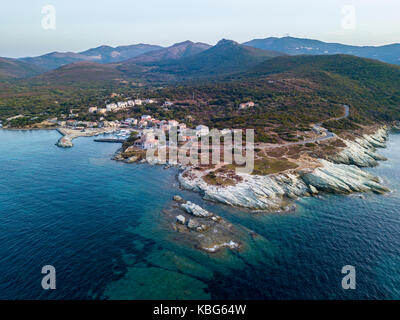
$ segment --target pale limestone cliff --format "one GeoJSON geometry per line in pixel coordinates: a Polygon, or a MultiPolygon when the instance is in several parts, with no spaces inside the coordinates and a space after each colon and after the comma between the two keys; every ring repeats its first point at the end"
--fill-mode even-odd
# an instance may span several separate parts
{"type": "Polygon", "coordinates": [[[342,140],[347,146],[345,149],[334,156],[332,156],[327,160],[329,160],[335,163],[349,164],[353,164],[362,167],[372,167],[378,165],[378,160],[387,160],[380,155],[376,153],[376,148],[384,148],[388,136],[386,127],[383,127],[371,135],[363,135],[363,137],[355,139],[354,141],[342,140]]]}

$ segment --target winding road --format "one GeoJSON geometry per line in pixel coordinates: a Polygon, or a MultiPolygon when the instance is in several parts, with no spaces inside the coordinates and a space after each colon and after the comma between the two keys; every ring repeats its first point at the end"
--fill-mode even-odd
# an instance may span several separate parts
{"type": "MultiPolygon", "coordinates": [[[[313,129],[318,132],[324,132],[327,134],[323,137],[322,137],[312,140],[313,142],[326,140],[337,136],[333,133],[322,127],[321,128],[322,123],[318,123],[318,124],[313,125],[313,129]]],[[[347,105],[342,106],[344,107],[345,112],[344,116],[343,116],[336,118],[332,118],[326,121],[336,121],[344,119],[348,117],[349,115],[349,106],[347,105]]],[[[309,142],[304,142],[307,143],[309,142]]]]}
{"type": "MultiPolygon", "coordinates": [[[[314,143],[318,141],[323,141],[331,139],[336,137],[336,134],[335,134],[327,129],[322,127],[322,123],[318,123],[311,126],[314,131],[314,132],[321,133],[325,133],[325,135],[318,138],[304,141],[286,143],[273,146],[269,146],[269,148],[273,148],[289,146],[294,145],[303,145],[309,143],[314,143]]],[[[336,118],[332,118],[325,121],[332,121],[336,120],[336,121],[348,118],[349,114],[349,106],[347,105],[343,105],[345,111],[343,116],[336,118]]]]}

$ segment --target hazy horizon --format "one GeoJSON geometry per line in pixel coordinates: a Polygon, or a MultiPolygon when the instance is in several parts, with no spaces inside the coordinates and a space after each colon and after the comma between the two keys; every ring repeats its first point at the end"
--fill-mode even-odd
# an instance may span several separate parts
{"type": "Polygon", "coordinates": [[[371,0],[354,0],[350,3],[342,1],[329,1],[323,2],[315,0],[297,1],[283,0],[278,3],[270,1],[250,0],[244,2],[236,0],[223,0],[217,1],[205,0],[200,3],[191,3],[173,0],[167,3],[160,0],[149,0],[144,3],[136,1],[118,0],[113,1],[101,0],[93,2],[51,0],[47,3],[39,0],[19,1],[2,3],[2,13],[0,23],[0,57],[19,57],[36,56],[56,51],[65,52],[79,52],[102,45],[117,46],[143,43],[166,46],[187,40],[207,43],[213,45],[223,38],[234,40],[241,43],[258,38],[290,36],[358,46],[378,46],[400,42],[400,33],[398,26],[398,12],[400,12],[400,2],[395,0],[384,0],[379,2],[371,0]],[[42,23],[46,13],[41,13],[45,5],[51,5],[55,10],[55,29],[44,29],[42,23]],[[342,22],[349,23],[349,17],[355,22],[346,28],[342,22]]]}
{"type": "MultiPolygon", "coordinates": [[[[87,50],[103,46],[115,47],[124,46],[144,44],[152,45],[156,45],[164,47],[168,47],[178,43],[181,43],[187,41],[206,43],[206,44],[213,45],[217,44],[219,40],[213,43],[207,43],[203,41],[194,41],[190,39],[187,39],[165,45],[155,43],[142,43],[144,42],[137,43],[123,44],[119,45],[99,44],[92,47],[84,48],[80,50],[76,51],[68,50],[63,51],[59,50],[55,50],[47,51],[37,55],[27,55],[15,56],[13,57],[9,56],[9,58],[21,58],[39,56],[54,52],[72,52],[76,53],[83,52],[87,50]]],[[[346,43],[325,41],[320,39],[314,39],[310,37],[302,37],[300,38],[311,40],[317,40],[329,43],[337,43],[345,45],[356,46],[360,46],[349,43],[346,43]]],[[[376,47],[394,44],[400,44],[400,41],[396,42],[376,45],[364,45],[367,46],[376,46],[376,47]]],[[[251,40],[269,38],[275,36],[267,36],[263,38],[255,38],[249,39],[239,43],[243,43],[251,40]]],[[[291,37],[298,38],[290,35],[289,36],[275,37],[278,38],[291,37]]],[[[8,57],[3,55],[2,55],[0,53],[0,57],[8,57]]],[[[226,39],[228,40],[232,40],[238,42],[234,39],[226,39]]],[[[221,38],[221,40],[227,38],[221,38]]]]}

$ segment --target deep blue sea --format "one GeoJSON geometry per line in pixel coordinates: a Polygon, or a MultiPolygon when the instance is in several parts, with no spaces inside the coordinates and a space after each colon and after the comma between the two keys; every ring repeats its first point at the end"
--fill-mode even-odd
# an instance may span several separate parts
{"type": "Polygon", "coordinates": [[[299,200],[297,212],[284,214],[256,214],[204,201],[197,194],[180,190],[176,180],[177,169],[166,170],[158,166],[119,163],[110,159],[119,146],[115,144],[95,143],[92,138],[78,138],[71,149],[61,149],[55,146],[60,135],[55,131],[12,131],[0,130],[0,299],[400,299],[400,135],[391,134],[387,149],[380,150],[389,160],[381,163],[379,167],[368,170],[381,177],[393,192],[383,196],[373,194],[345,196],[324,195],[321,199],[311,198],[299,200]],[[164,218],[163,210],[169,206],[175,193],[195,202],[232,222],[252,230],[261,235],[255,239],[245,239],[244,248],[238,252],[224,251],[216,255],[209,255],[181,242],[164,218]],[[46,291],[41,288],[41,267],[52,264],[56,269],[57,289],[46,291]],[[341,286],[341,270],[344,265],[353,265],[356,269],[356,290],[343,290],[341,286]]]}

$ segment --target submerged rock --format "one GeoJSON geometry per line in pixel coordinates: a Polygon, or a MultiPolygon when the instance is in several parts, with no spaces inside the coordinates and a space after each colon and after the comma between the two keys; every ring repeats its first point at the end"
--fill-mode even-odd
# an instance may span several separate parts
{"type": "Polygon", "coordinates": [[[192,229],[196,229],[202,225],[196,220],[194,219],[189,219],[188,224],[188,228],[194,230],[192,229]]]}
{"type": "Polygon", "coordinates": [[[239,248],[239,244],[231,240],[231,241],[219,244],[214,245],[214,246],[202,248],[206,251],[213,253],[217,251],[222,248],[227,247],[231,249],[235,249],[239,248]]]}
{"type": "MultiPolygon", "coordinates": [[[[173,227],[179,234],[182,240],[189,240],[195,247],[210,253],[214,253],[223,248],[239,249],[241,243],[240,239],[245,235],[243,227],[237,228],[230,223],[219,216],[209,212],[198,205],[185,200],[178,196],[177,200],[183,203],[178,207],[173,205],[169,210],[165,210],[165,216],[175,220],[173,227]],[[177,212],[181,212],[182,213],[176,216],[177,212]]],[[[246,229],[246,234],[251,231],[246,229]]]]}
{"type": "Polygon", "coordinates": [[[176,194],[173,198],[174,201],[178,203],[184,203],[187,201],[183,200],[183,198],[181,196],[177,195],[176,194]]]}
{"type": "Polygon", "coordinates": [[[209,227],[208,225],[200,223],[198,220],[194,219],[189,219],[187,226],[189,229],[194,230],[200,232],[202,232],[208,229],[209,227]]]}
{"type": "Polygon", "coordinates": [[[216,222],[218,222],[222,220],[223,219],[219,216],[214,215],[211,219],[216,222]]]}

